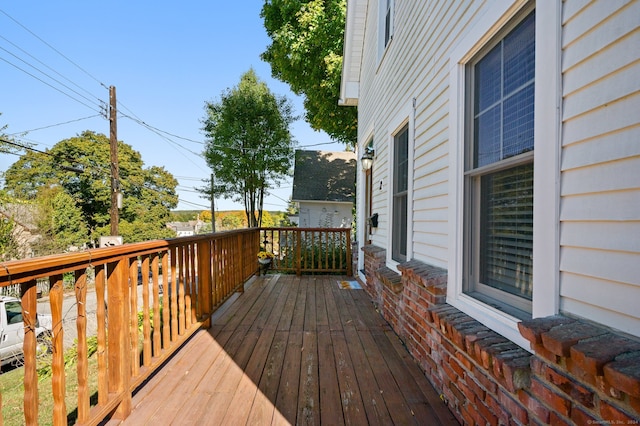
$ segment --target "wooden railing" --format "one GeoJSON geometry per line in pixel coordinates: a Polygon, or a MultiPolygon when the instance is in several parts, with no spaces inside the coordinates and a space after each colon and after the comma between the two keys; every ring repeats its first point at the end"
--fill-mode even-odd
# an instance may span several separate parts
{"type": "Polygon", "coordinates": [[[299,275],[303,273],[315,273],[352,275],[352,261],[350,228],[261,228],[260,237],[261,248],[272,252],[275,256],[270,266],[271,270],[289,273],[295,273],[299,275]]]}
{"type": "Polygon", "coordinates": [[[350,229],[264,228],[242,230],[165,240],[160,240],[10,262],[0,263],[0,288],[19,285],[24,326],[24,367],[23,424],[33,425],[39,422],[65,425],[69,423],[65,389],[77,389],[76,423],[96,425],[110,417],[124,419],[131,412],[132,392],[147,379],[199,328],[209,326],[210,314],[235,292],[244,290],[244,283],[258,270],[257,253],[261,246],[275,254],[271,270],[288,273],[336,273],[352,275],[350,229]],[[53,353],[49,362],[53,407],[49,413],[41,409],[40,382],[36,371],[43,361],[36,359],[36,342],[38,302],[36,293],[48,282],[48,306],[53,318],[52,341],[53,353]],[[65,366],[64,324],[68,325],[70,316],[77,332],[77,350],[74,375],[65,366]],[[97,352],[90,358],[87,341],[90,335],[97,336],[97,352]],[[65,288],[73,288],[72,306],[66,306],[65,288]],[[90,375],[97,378],[97,385],[91,385],[90,375]]]}
{"type": "Polygon", "coordinates": [[[77,331],[77,424],[97,424],[107,417],[125,418],[131,410],[132,392],[146,379],[199,328],[208,324],[211,313],[234,292],[243,290],[243,283],[257,271],[256,257],[259,246],[259,230],[253,229],[168,240],[161,240],[11,262],[0,264],[0,287],[20,284],[24,327],[24,424],[39,424],[39,385],[36,354],[37,283],[48,279],[50,310],[53,318],[51,370],[51,386],[54,403],[52,413],[43,413],[47,423],[64,426],[68,423],[65,396],[69,371],[65,371],[64,324],[70,312],[62,307],[65,283],[71,282],[75,291],[75,320],[77,331]],[[96,396],[89,386],[88,315],[97,321],[97,367],[97,403],[90,404],[91,398],[96,396]]]}

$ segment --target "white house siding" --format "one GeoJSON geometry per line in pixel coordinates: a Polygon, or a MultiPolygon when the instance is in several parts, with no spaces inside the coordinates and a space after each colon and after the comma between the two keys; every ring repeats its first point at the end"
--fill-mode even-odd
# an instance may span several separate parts
{"type": "Polygon", "coordinates": [[[299,208],[299,221],[298,226],[308,228],[330,228],[351,227],[353,218],[352,208],[354,204],[350,203],[301,201],[299,208]]]}
{"type": "Polygon", "coordinates": [[[359,105],[359,145],[365,145],[372,133],[376,152],[373,170],[373,212],[380,215],[380,225],[372,237],[372,243],[382,247],[389,246],[388,234],[390,214],[391,168],[389,162],[389,148],[396,123],[407,119],[410,125],[410,146],[414,146],[413,159],[413,190],[409,198],[412,219],[409,252],[411,257],[446,269],[448,256],[448,199],[449,149],[448,145],[449,55],[460,36],[466,29],[466,24],[480,11],[481,3],[469,1],[395,1],[393,40],[379,63],[377,53],[377,7],[372,7],[376,2],[372,0],[368,8],[364,54],[363,70],[377,70],[361,74],[359,105]],[[411,109],[415,97],[415,112],[411,109]]]}
{"type": "Polygon", "coordinates": [[[640,1],[605,1],[591,2],[570,0],[563,4],[563,114],[561,178],[560,231],[560,309],[564,312],[587,318],[635,335],[640,335],[640,209],[640,1]]]}

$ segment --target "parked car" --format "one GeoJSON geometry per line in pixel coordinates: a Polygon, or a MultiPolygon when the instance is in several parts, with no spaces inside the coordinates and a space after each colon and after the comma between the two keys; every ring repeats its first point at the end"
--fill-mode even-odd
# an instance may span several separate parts
{"type": "MultiPolygon", "coordinates": [[[[21,301],[17,298],[9,296],[0,296],[0,365],[4,365],[16,362],[23,358],[24,327],[21,301]]],[[[36,352],[38,356],[51,352],[52,348],[51,341],[52,319],[50,315],[38,314],[36,322],[36,333],[37,343],[36,352]]]]}

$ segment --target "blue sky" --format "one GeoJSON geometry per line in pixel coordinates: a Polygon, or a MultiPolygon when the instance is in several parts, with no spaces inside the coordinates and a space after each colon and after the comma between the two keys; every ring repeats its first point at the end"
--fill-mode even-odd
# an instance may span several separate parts
{"type": "MultiPolygon", "coordinates": [[[[5,132],[20,140],[36,144],[33,148],[45,150],[61,140],[72,137],[87,129],[109,135],[109,122],[100,115],[101,105],[108,103],[108,86],[116,86],[119,112],[138,119],[161,131],[160,135],[129,118],[118,116],[118,138],[141,153],[146,166],[163,166],[179,180],[180,209],[207,209],[209,202],[193,191],[211,173],[201,155],[204,139],[201,130],[205,101],[217,101],[224,90],[237,85],[242,74],[252,67],[273,92],[291,99],[299,116],[304,114],[302,98],[295,96],[286,84],[271,78],[270,65],[259,59],[269,41],[259,14],[264,0],[221,1],[147,2],[116,0],[105,3],[90,1],[45,2],[32,0],[0,3],[0,126],[9,125],[5,132]]],[[[344,151],[344,145],[334,142],[323,132],[317,132],[301,119],[290,128],[301,148],[344,151]]],[[[266,210],[284,210],[291,193],[290,180],[265,200],[266,210]]],[[[242,204],[216,199],[216,210],[243,209],[242,204]]],[[[5,171],[18,157],[2,153],[0,157],[0,171],[5,171]]]]}

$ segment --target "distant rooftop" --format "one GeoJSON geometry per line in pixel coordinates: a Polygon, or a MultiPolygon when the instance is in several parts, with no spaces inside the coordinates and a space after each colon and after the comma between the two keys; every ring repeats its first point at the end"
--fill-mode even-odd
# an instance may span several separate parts
{"type": "Polygon", "coordinates": [[[309,151],[299,150],[295,154],[295,164],[292,201],[320,201],[343,202],[355,202],[356,157],[354,152],[309,151]]]}

